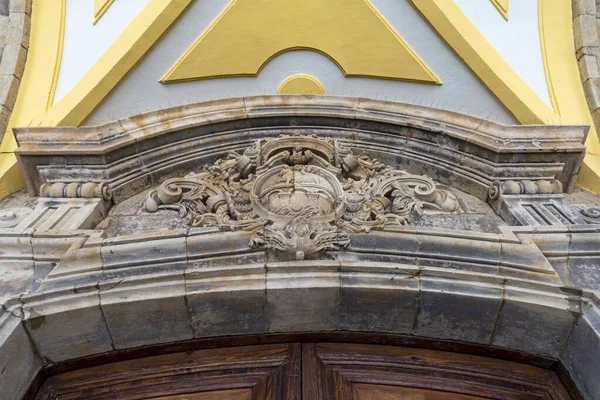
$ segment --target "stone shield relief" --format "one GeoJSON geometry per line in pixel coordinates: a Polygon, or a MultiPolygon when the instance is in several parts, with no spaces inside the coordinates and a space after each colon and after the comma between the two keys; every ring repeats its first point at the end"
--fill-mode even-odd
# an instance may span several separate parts
{"type": "Polygon", "coordinates": [[[151,213],[164,208],[175,210],[194,227],[215,226],[224,231],[244,230],[253,233],[249,246],[268,248],[291,254],[298,260],[314,257],[323,251],[339,249],[350,245],[350,233],[367,233],[373,230],[381,230],[390,225],[408,225],[426,209],[450,213],[460,212],[460,204],[452,192],[438,188],[430,177],[413,175],[385,164],[365,154],[355,154],[352,148],[337,140],[299,135],[283,135],[276,139],[259,140],[241,154],[232,153],[210,165],[203,166],[201,171],[179,178],[168,179],[148,195],[143,207],[151,213]]]}

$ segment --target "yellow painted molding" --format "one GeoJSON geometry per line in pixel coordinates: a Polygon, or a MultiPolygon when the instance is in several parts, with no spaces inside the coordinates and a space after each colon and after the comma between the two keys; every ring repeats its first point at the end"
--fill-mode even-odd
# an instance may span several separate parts
{"type": "Polygon", "coordinates": [[[259,2],[252,0],[233,0],[226,9],[183,55],[160,81],[167,83],[221,77],[244,76],[257,76],[262,68],[273,58],[287,50],[308,49],[320,52],[336,63],[345,76],[354,76],[401,80],[439,84],[440,80],[409,46],[399,36],[368,0],[263,0],[259,2]]]}
{"type": "Polygon", "coordinates": [[[559,122],[557,116],[531,88],[510,66],[499,54],[477,29],[454,1],[442,0],[409,0],[440,35],[454,50],[480,79],[522,124],[550,124],[559,122]]]}
{"type": "Polygon", "coordinates": [[[584,188],[600,195],[600,142],[597,131],[590,113],[581,82],[581,78],[575,55],[571,2],[548,0],[540,0],[540,38],[546,53],[546,75],[551,97],[563,124],[583,124],[591,126],[585,145],[587,153],[580,171],[577,183],[584,188]]]}
{"type": "Polygon", "coordinates": [[[326,93],[325,89],[317,79],[309,75],[298,74],[289,77],[278,87],[277,94],[312,94],[325,95],[326,93]]]}
{"type": "Polygon", "coordinates": [[[61,0],[33,1],[30,43],[27,59],[16,102],[2,143],[0,147],[0,153],[9,153],[14,152],[17,146],[12,130],[16,126],[29,126],[45,114],[53,96],[54,86],[60,65],[62,42],[61,32],[64,32],[63,20],[65,2],[61,0]]]}
{"type": "Polygon", "coordinates": [[[49,110],[49,112],[38,122],[45,126],[78,126],[137,63],[179,17],[194,0],[151,0],[148,4],[96,63],[77,84],[74,88],[49,110]]]}
{"type": "Polygon", "coordinates": [[[595,154],[600,154],[600,149],[597,133],[587,103],[575,54],[572,17],[572,10],[569,2],[549,0],[540,0],[540,25],[543,31],[540,36],[546,55],[546,74],[551,97],[556,104],[556,110],[559,114],[561,123],[566,124],[585,124],[591,126],[586,143],[588,153],[595,154]]]}
{"type": "Polygon", "coordinates": [[[583,188],[592,192],[600,195],[600,155],[596,155],[588,153],[584,161],[579,173],[577,184],[583,188]]]}
{"type": "Polygon", "coordinates": [[[492,3],[504,18],[508,21],[509,17],[508,9],[509,5],[509,0],[491,0],[492,3]]]}
{"type": "Polygon", "coordinates": [[[25,185],[16,157],[13,153],[8,153],[4,154],[0,154],[0,200],[19,190],[23,189],[25,185]]]}
{"type": "Polygon", "coordinates": [[[54,66],[54,72],[51,89],[46,106],[46,111],[53,105],[58,84],[59,76],[63,58],[64,40],[65,31],[66,23],[66,0],[61,0],[60,9],[61,7],[60,18],[60,26],[58,42],[58,46],[56,54],[56,58],[54,66]]]}
{"type": "Polygon", "coordinates": [[[110,7],[114,2],[116,0],[94,0],[94,13],[93,24],[95,25],[104,15],[110,7]]]}

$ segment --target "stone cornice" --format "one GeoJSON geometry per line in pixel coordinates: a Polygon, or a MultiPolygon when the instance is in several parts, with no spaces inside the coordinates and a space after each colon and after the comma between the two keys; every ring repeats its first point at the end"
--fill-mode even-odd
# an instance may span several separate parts
{"type": "Polygon", "coordinates": [[[217,101],[157,111],[96,127],[70,128],[21,128],[16,130],[20,146],[18,154],[31,193],[37,193],[42,183],[65,182],[107,182],[117,203],[170,177],[193,171],[199,165],[207,163],[230,152],[246,149],[255,139],[294,133],[307,133],[338,138],[380,158],[392,158],[408,166],[408,172],[428,175],[442,183],[450,179],[455,187],[483,199],[487,198],[487,188],[494,180],[515,179],[559,179],[567,192],[573,187],[585,150],[584,143],[588,128],[584,126],[504,126],[447,111],[375,100],[319,96],[263,96],[217,101]]]}

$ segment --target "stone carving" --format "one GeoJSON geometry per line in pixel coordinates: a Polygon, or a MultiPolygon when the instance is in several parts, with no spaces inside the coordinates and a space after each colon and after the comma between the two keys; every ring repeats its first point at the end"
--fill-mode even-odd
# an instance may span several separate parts
{"type": "Polygon", "coordinates": [[[505,181],[495,181],[490,185],[489,192],[489,196],[491,200],[495,200],[499,198],[500,195],[526,195],[549,194],[559,194],[563,192],[562,182],[555,180],[540,180],[536,181],[528,180],[517,181],[511,180],[505,181]]]}
{"type": "Polygon", "coordinates": [[[412,175],[377,161],[365,154],[357,155],[337,140],[321,139],[314,136],[285,135],[276,139],[260,140],[241,154],[232,153],[210,165],[204,166],[201,172],[167,180],[149,194],[145,202],[145,209],[151,213],[163,208],[175,210],[188,219],[191,226],[216,226],[223,230],[243,230],[253,232],[250,246],[270,248],[295,255],[296,259],[311,257],[322,251],[344,247],[349,244],[349,233],[368,232],[374,229],[383,229],[389,225],[407,225],[426,209],[448,212],[459,211],[459,203],[451,192],[439,189],[429,177],[412,175]]]}
{"type": "Polygon", "coordinates": [[[98,183],[93,182],[79,183],[75,182],[71,183],[67,183],[57,182],[58,183],[42,184],[39,191],[41,197],[62,198],[101,198],[106,201],[110,201],[112,198],[112,192],[106,181],[98,183]]]}
{"type": "Polygon", "coordinates": [[[0,228],[12,228],[16,226],[27,216],[33,212],[33,210],[28,208],[13,208],[11,209],[0,210],[0,228]]]}

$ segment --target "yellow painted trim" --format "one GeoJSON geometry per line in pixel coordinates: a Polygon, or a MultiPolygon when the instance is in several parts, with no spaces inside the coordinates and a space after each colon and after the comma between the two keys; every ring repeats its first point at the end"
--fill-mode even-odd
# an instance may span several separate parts
{"type": "Polygon", "coordinates": [[[508,8],[509,4],[509,0],[491,0],[492,3],[504,18],[508,21],[509,17],[508,8]]]}
{"type": "Polygon", "coordinates": [[[62,19],[64,1],[60,0],[49,0],[45,1],[34,1],[33,5],[30,38],[30,46],[28,51],[26,65],[19,89],[17,99],[0,149],[0,153],[11,153],[15,151],[17,146],[12,130],[16,126],[29,126],[46,113],[47,106],[52,96],[53,87],[59,66],[61,42],[62,19]]]}
{"type": "Polygon", "coordinates": [[[558,123],[558,117],[531,88],[510,66],[499,54],[477,29],[454,1],[444,0],[410,0],[415,7],[483,82],[522,124],[545,124],[558,123]]]}
{"type": "Polygon", "coordinates": [[[104,15],[110,7],[114,2],[116,0],[93,0],[95,1],[94,6],[94,15],[93,24],[95,25],[104,15]]]}
{"type": "Polygon", "coordinates": [[[58,42],[58,47],[57,51],[53,77],[51,89],[46,106],[46,111],[53,105],[54,101],[59,78],[62,63],[63,55],[64,43],[66,20],[66,0],[61,0],[61,5],[60,28],[58,42]]]}
{"type": "Polygon", "coordinates": [[[151,0],[148,4],[119,37],[69,93],[50,109],[48,113],[38,122],[46,126],[79,126],[85,119],[104,98],[141,59],[146,53],[178,18],[194,0],[151,0]]]}
{"type": "Polygon", "coordinates": [[[312,94],[325,95],[326,93],[325,89],[317,79],[309,75],[302,74],[298,74],[289,77],[283,81],[277,90],[277,94],[312,94]]]}
{"type": "Polygon", "coordinates": [[[257,76],[267,63],[275,57],[287,51],[306,49],[319,52],[334,62],[345,76],[401,80],[437,84],[441,84],[440,80],[388,23],[368,0],[264,0],[258,3],[251,0],[233,0],[213,22],[184,53],[162,78],[160,82],[167,83],[226,77],[240,77],[257,76]],[[290,24],[294,24],[294,29],[289,29],[290,24]],[[230,62],[235,57],[236,63],[230,62]]]}
{"type": "Polygon", "coordinates": [[[14,153],[7,153],[5,154],[0,154],[0,200],[15,192],[24,188],[26,186],[22,176],[21,171],[14,153]]]}
{"type": "Polygon", "coordinates": [[[561,115],[560,109],[554,88],[554,83],[551,78],[548,56],[548,48],[552,52],[553,43],[549,43],[546,39],[546,32],[548,29],[547,22],[545,21],[544,14],[547,2],[544,0],[538,0],[538,22],[539,36],[545,73],[546,81],[550,99],[554,110],[556,114],[561,115]]]}
{"type": "Polygon", "coordinates": [[[597,131],[591,116],[581,82],[581,78],[575,54],[571,2],[550,0],[540,0],[541,7],[540,16],[540,24],[543,28],[543,33],[540,37],[546,50],[546,68],[547,78],[557,104],[557,108],[560,112],[560,120],[562,124],[581,124],[590,125],[590,130],[586,142],[587,154],[579,174],[578,184],[600,195],[600,142],[597,131]]]}

